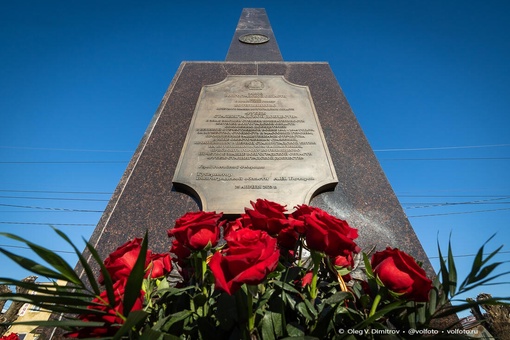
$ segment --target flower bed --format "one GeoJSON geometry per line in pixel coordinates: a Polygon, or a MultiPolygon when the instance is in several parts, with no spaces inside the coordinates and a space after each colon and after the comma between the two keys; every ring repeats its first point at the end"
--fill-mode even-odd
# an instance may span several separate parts
{"type": "MultiPolygon", "coordinates": [[[[116,338],[177,339],[277,339],[294,337],[305,339],[376,338],[382,334],[390,334],[397,338],[409,338],[412,331],[419,335],[431,330],[434,321],[477,304],[499,304],[510,298],[497,298],[451,306],[451,300],[457,295],[484,284],[503,274],[491,274],[501,263],[487,264],[499,249],[484,259],[482,246],[467,278],[458,284],[452,250],[444,260],[439,248],[441,269],[435,280],[428,278],[420,263],[401,250],[389,247],[371,254],[364,253],[356,243],[358,231],[347,223],[318,208],[305,205],[298,206],[293,213],[288,214],[285,207],[277,203],[259,199],[235,221],[226,221],[220,212],[189,212],[176,221],[175,226],[168,231],[170,253],[158,254],[148,249],[148,237],[134,239],[121,246],[103,261],[91,245],[86,246],[101,267],[101,275],[96,279],[87,261],[73,244],[86,274],[81,278],[56,254],[33,243],[10,234],[5,235],[24,242],[53,267],[44,267],[35,262],[1,249],[4,254],[36,274],[69,282],[68,286],[47,288],[34,283],[26,287],[41,294],[4,294],[0,298],[26,301],[66,316],[60,321],[40,322],[44,326],[56,326],[66,329],[68,338],[112,337],[116,338]]],[[[1,279],[2,283],[20,285],[21,281],[1,279]]],[[[72,244],[62,232],[55,230],[62,238],[72,244]]]]}

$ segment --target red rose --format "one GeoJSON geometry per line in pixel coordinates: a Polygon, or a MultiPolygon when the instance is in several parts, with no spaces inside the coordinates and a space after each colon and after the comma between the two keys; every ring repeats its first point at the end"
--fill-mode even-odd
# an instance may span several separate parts
{"type": "Polygon", "coordinates": [[[12,333],[7,336],[4,336],[0,337],[0,340],[19,340],[19,337],[17,333],[12,333]]]}
{"type": "Polygon", "coordinates": [[[296,210],[291,214],[293,218],[301,220],[304,220],[304,217],[311,214],[312,212],[322,210],[319,208],[306,205],[298,205],[296,210]]]}
{"type": "MultiPolygon", "coordinates": [[[[75,338],[85,338],[110,336],[114,335],[120,327],[119,325],[124,323],[124,320],[118,315],[124,315],[123,304],[124,292],[124,288],[125,281],[116,281],[113,286],[115,300],[113,303],[113,308],[110,309],[108,297],[106,291],[102,292],[99,298],[94,298],[87,309],[102,311],[106,312],[106,314],[83,314],[79,316],[80,320],[92,322],[104,322],[107,324],[102,327],[84,327],[78,331],[66,334],[66,337],[75,338]]],[[[140,310],[143,308],[144,296],[144,292],[141,290],[138,298],[130,311],[140,310]]]]}
{"type": "MultiPolygon", "coordinates": [[[[118,248],[105,259],[104,264],[111,277],[113,282],[124,280],[128,278],[133,268],[140,253],[142,240],[141,238],[135,238],[135,239],[126,243],[118,248]]],[[[155,278],[164,276],[170,272],[172,268],[169,254],[156,254],[148,250],[146,255],[145,268],[145,277],[155,278]]],[[[99,278],[99,282],[103,285],[104,281],[102,273],[99,278]]]]}
{"type": "MultiPolygon", "coordinates": [[[[105,259],[104,264],[113,281],[113,282],[125,279],[127,279],[139,255],[141,248],[142,238],[135,238],[135,239],[126,243],[118,248],[105,259]]],[[[103,275],[101,274],[98,281],[102,284],[104,283],[103,275]]]]}
{"type": "Polygon", "coordinates": [[[278,234],[277,239],[278,245],[284,248],[289,250],[293,250],[295,247],[298,240],[298,234],[292,224],[290,226],[283,228],[278,234]]]}
{"type": "Polygon", "coordinates": [[[420,267],[412,257],[406,253],[399,250],[388,247],[384,251],[378,252],[373,255],[371,262],[374,274],[379,278],[386,288],[398,294],[403,294],[403,297],[413,301],[421,302],[425,302],[429,300],[429,292],[432,287],[432,282],[426,275],[424,269],[420,267]]]}
{"type": "Polygon", "coordinates": [[[203,250],[208,244],[215,246],[219,240],[220,232],[220,225],[219,221],[222,217],[222,213],[208,212],[201,211],[199,212],[189,212],[177,220],[173,229],[168,230],[169,237],[174,237],[183,245],[192,250],[203,250]]]}
{"type": "Polygon", "coordinates": [[[229,232],[234,232],[239,230],[240,229],[247,227],[247,225],[251,225],[251,223],[248,215],[244,214],[241,214],[241,217],[238,218],[234,221],[226,223],[225,227],[224,228],[224,237],[228,237],[229,232]]]}
{"type": "Polygon", "coordinates": [[[230,234],[226,237],[227,247],[224,251],[216,252],[211,258],[209,265],[212,272],[215,277],[216,287],[232,295],[245,283],[251,285],[259,284],[263,281],[269,273],[275,270],[278,263],[279,255],[279,250],[277,249],[276,240],[263,231],[244,228],[230,234]]]}
{"type": "Polygon", "coordinates": [[[287,220],[284,214],[286,207],[279,204],[268,200],[257,199],[256,202],[250,202],[253,208],[253,209],[245,208],[245,212],[250,218],[251,222],[251,226],[250,228],[258,230],[263,230],[273,236],[279,233],[280,230],[287,224],[287,220]]]}
{"type": "Polygon", "coordinates": [[[295,213],[296,218],[304,220],[305,224],[305,237],[308,247],[313,250],[326,253],[328,256],[335,257],[340,255],[347,256],[353,252],[358,253],[360,249],[353,240],[358,237],[357,229],[350,227],[346,221],[337,218],[320,209],[301,205],[295,213]]]}
{"type": "Polygon", "coordinates": [[[166,253],[164,254],[160,254],[152,253],[148,258],[149,263],[146,267],[146,277],[157,278],[165,276],[172,271],[172,267],[170,255],[166,253]]]}
{"type": "Polygon", "coordinates": [[[309,271],[302,277],[301,282],[301,287],[306,287],[307,285],[311,285],[313,277],[313,272],[311,271],[309,271]]]}
{"type": "Polygon", "coordinates": [[[287,220],[288,220],[289,225],[293,227],[296,232],[300,234],[304,234],[305,232],[305,227],[304,220],[295,218],[293,215],[289,215],[287,220]]]}
{"type": "Polygon", "coordinates": [[[354,259],[352,255],[352,253],[349,254],[345,256],[337,256],[334,258],[333,259],[333,264],[336,266],[340,267],[347,268],[351,269],[354,265],[354,259]]]}
{"type": "Polygon", "coordinates": [[[172,240],[172,245],[170,251],[170,252],[176,255],[176,261],[179,265],[183,266],[183,265],[189,257],[191,255],[191,251],[187,248],[182,245],[177,239],[172,240]]]}

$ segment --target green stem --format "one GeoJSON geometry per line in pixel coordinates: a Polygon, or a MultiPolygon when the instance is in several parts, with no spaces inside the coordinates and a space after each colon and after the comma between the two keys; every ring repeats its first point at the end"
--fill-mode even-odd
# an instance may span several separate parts
{"type": "Polygon", "coordinates": [[[303,237],[301,236],[299,236],[298,245],[299,249],[298,256],[298,267],[301,267],[302,256],[303,248],[303,237]]]}
{"type": "Polygon", "coordinates": [[[375,313],[380,302],[382,297],[380,293],[378,293],[374,299],[373,304],[372,303],[371,309],[369,313],[369,317],[373,316],[375,313]]]}
{"type": "Polygon", "coordinates": [[[205,279],[207,268],[207,261],[206,263],[207,252],[203,250],[193,252],[193,266],[195,270],[195,283],[197,288],[201,290],[202,294],[205,296],[206,300],[203,305],[197,307],[197,313],[201,316],[206,316],[209,310],[208,297],[208,291],[205,279]]]}
{"type": "Polygon", "coordinates": [[[314,251],[311,251],[311,255],[313,263],[312,278],[310,293],[310,295],[312,302],[314,301],[317,296],[317,287],[318,275],[320,264],[322,260],[322,254],[319,253],[314,251]]]}
{"type": "Polygon", "coordinates": [[[248,322],[248,329],[250,336],[255,326],[255,315],[253,312],[253,298],[251,293],[249,289],[247,291],[247,302],[248,322]]]}
{"type": "Polygon", "coordinates": [[[206,252],[202,252],[200,257],[201,259],[201,270],[200,283],[202,286],[202,291],[206,296],[207,294],[207,288],[205,282],[205,277],[207,269],[207,265],[206,260],[207,254],[206,252]]]}

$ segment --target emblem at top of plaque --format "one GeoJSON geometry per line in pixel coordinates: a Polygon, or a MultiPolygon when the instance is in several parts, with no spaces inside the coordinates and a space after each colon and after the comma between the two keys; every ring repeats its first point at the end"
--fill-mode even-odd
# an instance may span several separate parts
{"type": "Polygon", "coordinates": [[[261,34],[245,34],[239,37],[239,41],[240,41],[247,44],[262,44],[267,42],[270,40],[268,36],[261,34]]]}
{"type": "Polygon", "coordinates": [[[241,214],[249,203],[259,198],[271,200],[287,206],[290,212],[296,205],[308,204],[313,196],[336,185],[337,178],[308,87],[290,83],[282,76],[229,76],[220,83],[204,86],[200,94],[173,180],[176,189],[190,193],[200,199],[203,211],[215,211],[230,214],[241,214]]]}
{"type": "Polygon", "coordinates": [[[251,80],[246,82],[245,85],[248,89],[253,90],[262,90],[264,87],[264,83],[261,81],[257,79],[253,80],[251,80]]]}

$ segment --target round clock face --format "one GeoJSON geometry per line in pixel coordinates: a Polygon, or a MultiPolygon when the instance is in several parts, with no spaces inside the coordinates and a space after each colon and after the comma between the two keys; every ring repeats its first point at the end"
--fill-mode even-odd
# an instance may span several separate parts
{"type": "Polygon", "coordinates": [[[248,44],[261,44],[265,43],[269,41],[269,37],[265,35],[259,34],[245,34],[241,36],[240,35],[239,40],[242,42],[248,44]]]}

